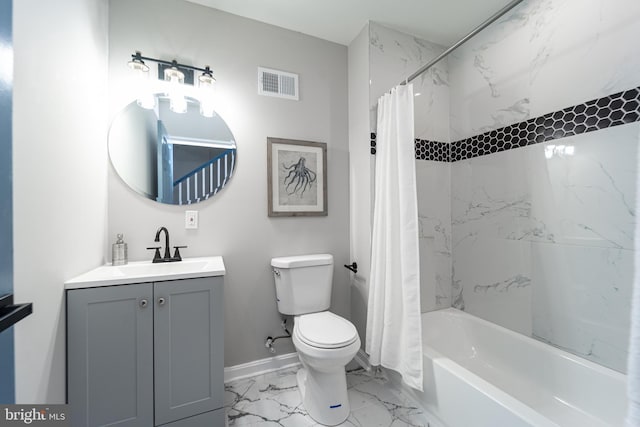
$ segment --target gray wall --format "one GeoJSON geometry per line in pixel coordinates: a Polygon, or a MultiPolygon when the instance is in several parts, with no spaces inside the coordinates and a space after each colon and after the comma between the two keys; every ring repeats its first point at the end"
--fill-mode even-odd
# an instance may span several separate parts
{"type": "MultiPolygon", "coordinates": [[[[131,100],[130,74],[126,64],[134,50],[141,50],[145,56],[176,60],[197,66],[211,65],[217,79],[217,109],[235,136],[238,147],[238,160],[236,172],[230,184],[211,200],[188,208],[199,210],[201,227],[197,230],[184,230],[184,207],[161,205],[137,196],[109,169],[109,242],[113,241],[116,233],[123,232],[129,244],[130,260],[150,259],[152,254],[144,249],[151,244],[157,227],[164,225],[171,231],[172,243],[188,245],[183,256],[223,255],[227,269],[225,284],[225,366],[231,366],[272,356],[264,346],[264,338],[280,331],[280,319],[275,302],[274,286],[269,261],[274,256],[323,252],[333,253],[335,260],[332,311],[349,317],[349,275],[342,265],[349,261],[349,206],[347,82],[347,48],[343,46],[178,0],[112,0],[110,4],[109,43],[110,117],[131,100]],[[268,218],[266,175],[267,136],[325,142],[328,146],[328,216],[312,218],[268,218]],[[262,66],[300,73],[300,102],[257,95],[257,66],[262,66]]],[[[295,351],[290,342],[284,341],[277,344],[278,354],[295,351]]]]}
{"type": "Polygon", "coordinates": [[[21,0],[14,3],[14,109],[13,113],[14,221],[14,291],[18,301],[33,301],[33,314],[15,325],[16,399],[17,403],[62,403],[65,399],[65,362],[64,281],[99,265],[103,260],[106,218],[107,182],[106,109],[107,60],[107,0],[65,0],[54,2],[42,0],[21,0]],[[47,64],[58,64],[44,73],[47,64]]]}

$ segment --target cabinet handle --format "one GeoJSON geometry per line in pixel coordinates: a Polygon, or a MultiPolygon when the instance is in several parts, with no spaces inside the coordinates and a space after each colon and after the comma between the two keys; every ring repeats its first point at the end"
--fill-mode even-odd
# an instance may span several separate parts
{"type": "Polygon", "coordinates": [[[162,306],[164,305],[166,301],[165,302],[165,298],[162,297],[158,299],[158,303],[161,307],[162,306]]]}
{"type": "Polygon", "coordinates": [[[142,299],[139,303],[140,307],[144,308],[148,305],[148,301],[146,299],[142,299]]]}

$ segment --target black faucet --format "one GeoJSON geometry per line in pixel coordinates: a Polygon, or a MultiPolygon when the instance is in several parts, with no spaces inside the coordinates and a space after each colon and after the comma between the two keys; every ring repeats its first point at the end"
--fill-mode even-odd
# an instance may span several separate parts
{"type": "Polygon", "coordinates": [[[165,246],[164,259],[167,260],[171,258],[170,251],[169,237],[169,233],[166,227],[162,226],[157,230],[154,241],[156,242],[160,242],[160,234],[163,230],[165,233],[165,246]]]}
{"type": "Polygon", "coordinates": [[[171,258],[170,252],[169,233],[166,227],[162,226],[157,230],[156,235],[154,241],[159,243],[160,239],[160,235],[164,230],[165,236],[165,244],[164,257],[160,257],[160,246],[146,248],[149,249],[155,249],[154,257],[152,261],[153,263],[170,262],[177,262],[182,260],[179,250],[181,248],[185,248],[188,246],[174,246],[175,250],[174,256],[171,258]]]}

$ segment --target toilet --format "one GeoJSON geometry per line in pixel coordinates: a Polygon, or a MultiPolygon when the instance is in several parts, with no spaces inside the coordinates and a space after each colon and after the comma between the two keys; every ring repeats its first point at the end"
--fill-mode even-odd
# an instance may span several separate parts
{"type": "Polygon", "coordinates": [[[345,367],[353,358],[359,350],[361,343],[355,327],[350,321],[328,311],[330,305],[333,270],[333,256],[329,254],[306,255],[272,258],[271,263],[275,281],[278,310],[281,314],[294,316],[293,342],[303,367],[297,372],[297,381],[302,397],[303,405],[311,417],[320,424],[332,426],[342,423],[348,418],[350,411],[347,390],[345,367]]]}

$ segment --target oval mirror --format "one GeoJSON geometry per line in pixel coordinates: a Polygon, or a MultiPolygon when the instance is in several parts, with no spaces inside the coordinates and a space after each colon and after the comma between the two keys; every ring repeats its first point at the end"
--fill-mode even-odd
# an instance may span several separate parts
{"type": "Polygon", "coordinates": [[[175,113],[170,107],[170,98],[156,93],[154,109],[143,108],[135,101],[124,108],[111,123],[108,139],[109,154],[114,169],[128,186],[145,197],[162,203],[182,205],[196,203],[210,198],[222,189],[233,175],[236,161],[236,143],[229,128],[221,117],[214,113],[212,118],[201,115],[200,101],[186,96],[187,107],[185,113],[175,113]]]}

